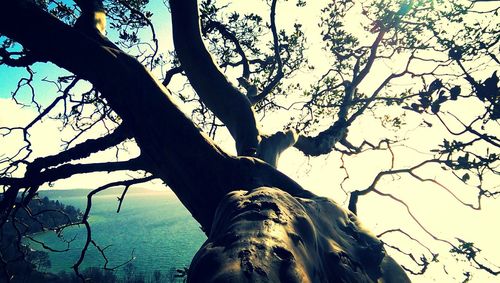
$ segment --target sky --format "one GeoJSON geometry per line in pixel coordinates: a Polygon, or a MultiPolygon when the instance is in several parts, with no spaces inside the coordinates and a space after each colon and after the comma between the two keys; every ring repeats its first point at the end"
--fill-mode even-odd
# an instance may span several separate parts
{"type": "MultiPolygon", "coordinates": [[[[473,211],[460,205],[443,190],[431,183],[419,182],[402,174],[396,180],[389,177],[382,179],[377,188],[394,194],[410,203],[412,211],[431,232],[449,240],[459,237],[474,242],[482,249],[481,253],[494,264],[500,265],[500,246],[497,241],[500,230],[497,226],[500,207],[497,200],[485,199],[482,211],[473,211]]],[[[431,128],[419,128],[421,117],[409,112],[405,124],[400,130],[381,129],[379,121],[370,116],[363,117],[352,126],[350,138],[353,142],[365,139],[376,140],[381,137],[394,136],[407,139],[406,144],[413,149],[402,147],[395,147],[395,169],[413,165],[426,156],[419,152],[433,147],[442,142],[444,129],[438,125],[431,128]]],[[[303,187],[321,195],[330,197],[346,206],[347,195],[339,188],[345,175],[340,154],[334,152],[317,158],[307,158],[295,149],[289,149],[282,155],[279,169],[298,181],[303,187]]],[[[385,198],[371,194],[360,199],[358,216],[375,234],[391,228],[403,227],[413,235],[440,251],[441,262],[448,260],[446,253],[448,247],[432,240],[415,223],[401,206],[385,198]]],[[[319,69],[328,67],[328,62],[321,54],[321,37],[317,31],[317,24],[325,1],[309,1],[305,8],[297,9],[292,2],[278,2],[277,26],[290,26],[297,20],[303,23],[305,32],[308,37],[308,52],[311,63],[319,69]]],[[[27,70],[0,66],[0,126],[26,125],[36,114],[34,107],[21,107],[8,98],[16,87],[18,78],[27,76],[27,70]]],[[[388,151],[366,152],[358,156],[344,159],[350,177],[343,184],[346,189],[362,189],[368,186],[379,171],[389,169],[392,157],[388,151]]],[[[61,148],[60,138],[68,133],[59,131],[60,123],[53,120],[45,120],[30,131],[33,142],[34,157],[57,153],[61,148]]],[[[53,83],[42,81],[55,78],[63,71],[51,64],[37,63],[34,67],[37,99],[46,106],[57,94],[53,83]]],[[[168,13],[162,2],[151,0],[153,18],[162,50],[170,50],[172,46],[170,26],[168,13]]],[[[87,176],[78,176],[56,182],[52,189],[63,188],[93,188],[113,180],[123,178],[122,174],[96,173],[91,179],[87,176]]],[[[431,167],[418,171],[421,176],[448,184],[461,199],[474,201],[473,190],[440,172],[439,168],[431,167]]],[[[412,277],[413,282],[458,282],[464,265],[447,265],[450,275],[446,275],[442,266],[434,264],[424,277],[412,277]]],[[[399,66],[402,62],[394,61],[374,66],[373,78],[367,79],[365,89],[374,88],[381,75],[399,66]]],[[[451,110],[473,117],[476,110],[481,108],[477,100],[470,99],[464,102],[446,104],[451,110]]],[[[0,137],[0,156],[12,154],[20,141],[19,134],[8,137],[0,137]]],[[[267,120],[275,122],[260,125],[265,133],[280,130],[289,117],[279,112],[267,120]]],[[[233,7],[241,11],[252,11],[266,8],[264,1],[241,1],[233,3],[233,7]]],[[[226,151],[234,153],[233,143],[228,135],[222,129],[215,139],[226,151]]],[[[91,156],[87,162],[113,159],[115,154],[113,149],[91,156]]],[[[128,153],[120,152],[120,158],[125,159],[138,154],[140,150],[132,143],[128,143],[128,153]]],[[[494,279],[483,272],[474,273],[473,282],[490,282],[494,279]]],[[[296,78],[313,81],[319,75],[301,71],[296,78]]],[[[29,88],[23,86],[18,96],[21,102],[29,98],[31,93],[29,88]]],[[[389,115],[400,114],[396,108],[381,109],[389,115]]],[[[163,189],[163,184],[156,182],[148,187],[163,189]]],[[[101,128],[80,139],[100,134],[101,128]]],[[[489,181],[494,185],[500,184],[499,176],[489,181]]],[[[489,132],[500,136],[498,125],[489,132]]],[[[360,26],[353,20],[353,30],[359,30],[360,26]]],[[[401,242],[402,238],[389,238],[388,241],[401,242]]],[[[417,254],[422,251],[417,247],[412,247],[417,254]]],[[[405,261],[390,250],[398,260],[405,261]]],[[[184,111],[189,114],[190,109],[185,106],[184,111]]]]}

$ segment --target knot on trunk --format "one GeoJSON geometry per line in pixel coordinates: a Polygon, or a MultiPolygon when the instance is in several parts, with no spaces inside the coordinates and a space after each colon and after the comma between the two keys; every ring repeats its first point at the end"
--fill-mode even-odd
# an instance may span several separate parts
{"type": "Polygon", "coordinates": [[[401,268],[387,256],[381,242],[364,228],[353,214],[342,208],[332,201],[323,197],[303,198],[295,197],[277,188],[261,187],[251,191],[232,191],[219,204],[208,239],[195,256],[192,262],[188,278],[188,282],[377,282],[382,279],[386,282],[410,282],[401,268]]]}

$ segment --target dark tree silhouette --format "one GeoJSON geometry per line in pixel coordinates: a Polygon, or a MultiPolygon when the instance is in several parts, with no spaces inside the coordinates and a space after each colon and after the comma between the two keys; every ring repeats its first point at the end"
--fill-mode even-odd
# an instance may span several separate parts
{"type": "MultiPolygon", "coordinates": [[[[431,182],[465,206],[480,210],[482,198],[497,196],[499,138],[497,134],[500,103],[497,74],[499,41],[497,16],[499,5],[477,1],[446,2],[440,6],[432,1],[326,1],[319,23],[324,50],[334,62],[321,72],[314,83],[291,80],[299,71],[316,69],[308,63],[305,34],[300,23],[281,29],[277,24],[278,0],[267,0],[266,20],[260,14],[235,11],[214,1],[168,0],[175,52],[162,54],[147,0],[74,0],[3,0],[0,4],[0,64],[25,69],[30,75],[19,82],[12,95],[14,101],[21,88],[33,85],[32,65],[39,62],[50,62],[71,73],[52,82],[61,93],[45,106],[40,105],[33,87],[31,105],[37,108],[39,115],[25,126],[0,128],[3,137],[21,133],[23,141],[15,152],[1,156],[0,181],[3,191],[0,206],[2,226],[11,221],[35,198],[41,186],[80,174],[121,171],[138,172],[134,178],[109,183],[90,192],[81,223],[87,228],[87,241],[73,269],[83,281],[85,275],[78,270],[90,245],[102,250],[93,240],[88,218],[94,195],[111,187],[125,186],[120,205],[129,186],[158,179],[167,184],[200,225],[209,238],[195,256],[188,271],[189,282],[409,282],[406,272],[422,275],[430,263],[438,261],[438,254],[402,228],[387,230],[376,236],[363,228],[356,215],[360,198],[368,194],[377,194],[403,206],[421,229],[434,240],[446,244],[453,254],[464,257],[472,266],[496,276],[500,272],[479,257],[479,249],[466,240],[448,240],[435,235],[415,217],[407,203],[399,197],[380,188],[378,183],[383,177],[407,175],[420,182],[431,182]],[[341,159],[376,150],[391,152],[392,162],[390,169],[379,172],[368,187],[349,191],[348,209],[306,190],[277,169],[280,155],[291,146],[310,157],[339,152],[341,159]],[[353,142],[351,136],[354,124],[369,115],[379,119],[384,127],[400,128],[406,114],[422,120],[420,127],[432,127],[435,122],[448,131],[442,144],[431,149],[424,159],[409,167],[395,168],[394,147],[405,146],[404,141],[387,137],[353,142]],[[49,118],[55,118],[74,132],[62,151],[53,155],[37,156],[32,147],[29,130],[49,118]],[[447,185],[421,175],[418,170],[432,165],[477,189],[477,204],[466,202],[447,185]],[[131,139],[139,147],[140,154],[133,158],[90,162],[87,158],[107,149],[121,146],[131,139]],[[259,125],[266,114],[284,110],[295,113],[281,131],[265,134],[259,125]],[[395,232],[425,248],[427,254],[419,257],[381,239],[395,232]],[[447,106],[473,101],[481,106],[482,113],[471,121],[456,115],[447,106]],[[211,140],[220,126],[225,126],[235,143],[237,157],[226,152],[211,140]],[[386,246],[408,256],[417,268],[398,265],[386,252],[386,246]],[[362,19],[364,38],[359,37],[348,22],[355,13],[362,19]],[[377,74],[373,66],[396,61],[403,63],[377,74]],[[180,101],[192,108],[191,120],[184,114],[174,101],[180,101]],[[383,107],[397,108],[400,114],[376,116],[383,107]],[[185,79],[192,91],[180,89],[171,81],[185,79]],[[87,135],[99,127],[108,131],[103,137],[87,135]],[[168,66],[172,67],[160,79],[154,74],[168,66]],[[398,86],[399,80],[406,80],[408,88],[398,86]],[[418,64],[426,64],[432,67],[423,71],[418,64]],[[232,76],[239,86],[230,82],[232,76]]],[[[6,258],[1,257],[2,279],[15,280],[6,258]]],[[[307,1],[295,1],[297,7],[305,6],[307,1]]]]}

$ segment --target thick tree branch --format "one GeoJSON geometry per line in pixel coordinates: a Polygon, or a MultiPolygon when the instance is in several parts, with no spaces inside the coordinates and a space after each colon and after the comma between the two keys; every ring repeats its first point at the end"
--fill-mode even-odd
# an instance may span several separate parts
{"type": "Polygon", "coordinates": [[[174,75],[177,74],[181,73],[184,70],[180,67],[175,67],[171,69],[170,69],[165,73],[165,77],[162,83],[165,87],[167,87],[174,75]]]}
{"type": "Polygon", "coordinates": [[[259,140],[259,135],[251,105],[246,96],[233,86],[229,82],[214,63],[210,55],[206,49],[201,38],[197,0],[170,0],[170,6],[172,13],[172,25],[175,49],[184,70],[191,84],[206,106],[224,123],[235,140],[237,150],[239,155],[254,155],[257,149],[259,140]]]}
{"type": "Polygon", "coordinates": [[[5,48],[0,48],[0,65],[4,64],[11,67],[26,67],[31,65],[37,62],[41,61],[40,58],[36,58],[33,53],[12,52],[8,52],[5,48]],[[12,58],[12,56],[18,56],[18,58],[12,58]]]}
{"type": "MultiPolygon", "coordinates": [[[[168,97],[168,92],[138,61],[100,39],[87,36],[66,25],[27,1],[10,0],[4,2],[3,7],[0,11],[0,32],[19,42],[28,49],[35,50],[49,60],[91,82],[103,95],[131,132],[141,150],[141,155],[148,160],[145,170],[150,172],[168,184],[205,230],[210,229],[215,209],[221,198],[229,191],[240,187],[252,188],[264,185],[278,187],[296,195],[308,196],[312,195],[280,172],[257,160],[245,158],[233,158],[224,153],[204,136],[168,97]]],[[[175,25],[187,21],[192,35],[195,31],[199,35],[197,14],[184,13],[181,11],[197,12],[196,1],[172,1],[172,9],[175,25]]],[[[227,106],[224,111],[238,114],[246,112],[254,123],[253,114],[245,97],[240,94],[222,91],[223,97],[211,97],[212,101],[227,106]],[[244,109],[234,108],[232,103],[224,104],[234,99],[246,102],[244,109]]],[[[211,72],[201,73],[197,70],[191,70],[195,75],[203,75],[200,79],[205,91],[221,88],[225,90],[233,89],[219,71],[214,78],[203,77],[211,72]]],[[[248,138],[246,143],[239,142],[240,150],[253,147],[257,140],[255,123],[249,124],[239,120],[243,137],[248,138]]],[[[205,56],[195,57],[203,61],[190,61],[202,70],[209,63],[209,69],[214,66],[205,49],[205,56]]],[[[182,50],[191,50],[193,41],[190,37],[185,38],[181,35],[181,42],[182,50]]],[[[178,32],[183,30],[182,26],[177,26],[178,32]]]]}
{"type": "Polygon", "coordinates": [[[321,132],[317,135],[312,137],[300,135],[297,141],[294,146],[301,151],[306,155],[313,156],[319,156],[331,152],[335,144],[341,140],[346,136],[348,124],[343,120],[337,120],[334,124],[327,129],[321,132]]]}
{"type": "Polygon", "coordinates": [[[77,174],[81,174],[97,172],[109,172],[127,170],[133,171],[137,170],[141,170],[146,167],[143,158],[136,158],[131,160],[114,162],[95,163],[77,164],[65,164],[52,169],[45,170],[38,175],[34,175],[31,179],[22,181],[23,187],[27,187],[36,185],[40,185],[47,182],[51,182],[67,178],[77,174]]]}
{"type": "Polygon", "coordinates": [[[156,82],[139,62],[120,51],[107,46],[100,40],[85,36],[57,20],[26,1],[7,1],[0,12],[0,32],[18,41],[26,47],[46,55],[49,60],[90,81],[100,90],[109,103],[129,127],[143,153],[150,158],[149,170],[160,172],[161,177],[172,187],[202,225],[209,227],[211,215],[195,208],[206,202],[216,205],[218,197],[217,191],[227,187],[228,180],[213,170],[226,170],[228,165],[221,165],[224,161],[222,153],[202,136],[199,131],[166,96],[167,91],[156,82]],[[20,25],[11,25],[15,20],[20,25]],[[208,163],[197,162],[201,159],[208,163]]]}
{"type": "Polygon", "coordinates": [[[270,136],[264,136],[259,144],[258,157],[274,167],[276,167],[281,153],[290,147],[294,145],[297,141],[297,136],[295,132],[290,130],[284,132],[280,131],[270,136]]]}
{"type": "Polygon", "coordinates": [[[89,139],[73,147],[55,155],[37,158],[32,163],[28,165],[28,170],[39,170],[43,168],[47,168],[72,161],[82,159],[88,157],[92,154],[109,148],[117,145],[126,139],[132,137],[131,132],[123,125],[121,125],[110,134],[96,139],[89,139]]]}

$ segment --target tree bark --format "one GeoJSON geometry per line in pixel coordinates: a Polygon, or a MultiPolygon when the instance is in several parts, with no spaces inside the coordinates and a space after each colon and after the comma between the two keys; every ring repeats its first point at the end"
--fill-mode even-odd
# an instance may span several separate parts
{"type": "Polygon", "coordinates": [[[201,35],[197,0],[169,0],[172,14],[172,26],[175,49],[182,66],[192,86],[204,103],[226,126],[236,142],[236,148],[239,155],[255,156],[259,142],[259,134],[251,104],[247,97],[231,84],[214,63],[211,56],[205,48],[201,35]]]}
{"type": "Polygon", "coordinates": [[[217,205],[224,195],[234,189],[243,188],[251,189],[261,186],[269,186],[282,187],[289,192],[303,196],[311,195],[292,180],[262,161],[252,158],[229,156],[209,140],[180,110],[171,100],[168,90],[161,84],[134,58],[113,47],[62,23],[27,0],[7,0],[2,5],[0,12],[0,32],[17,41],[40,57],[72,72],[94,84],[116,113],[120,116],[141,149],[141,155],[149,161],[147,170],[163,180],[168,184],[204,229],[209,229],[217,205]]]}
{"type": "Polygon", "coordinates": [[[189,270],[188,282],[320,282],[410,282],[402,269],[385,251],[381,242],[363,227],[354,214],[340,207],[334,202],[326,198],[319,197],[303,198],[295,197],[279,189],[263,187],[250,191],[234,191],[228,194],[218,207],[212,229],[207,240],[195,256],[189,270]]]}
{"type": "Polygon", "coordinates": [[[14,1],[4,1],[0,10],[0,32],[16,40],[39,56],[64,68],[93,83],[101,92],[132,133],[141,150],[141,155],[148,157],[149,164],[147,170],[161,178],[169,185],[204,228],[210,227],[212,217],[218,202],[229,189],[239,183],[244,184],[246,180],[244,176],[233,175],[233,178],[224,176],[223,172],[231,172],[236,159],[225,154],[202,134],[168,97],[168,91],[152,77],[146,69],[132,57],[118,50],[102,45],[95,40],[61,22],[27,1],[14,1]]]}
{"type": "MultiPolygon", "coordinates": [[[[385,272],[384,262],[388,259],[379,241],[362,229],[355,217],[327,199],[317,197],[271,166],[255,158],[230,156],[222,151],[195,127],[170,99],[168,91],[134,58],[117,49],[64,24],[27,0],[4,0],[0,6],[0,32],[20,43],[40,57],[72,72],[94,84],[130,131],[141,150],[141,156],[149,162],[144,169],[166,182],[210,237],[193,261],[190,277],[191,282],[230,281],[238,279],[249,281],[318,282],[343,282],[374,282],[382,278],[388,282],[407,282],[407,277],[397,264],[390,265],[395,275],[385,272]]],[[[197,70],[185,70],[191,82],[204,88],[208,86],[206,81],[196,82],[197,70]]],[[[196,1],[172,1],[173,18],[178,5],[191,5],[196,1]]],[[[225,96],[229,90],[216,87],[225,96]]],[[[211,64],[202,60],[199,65],[211,64]]],[[[188,43],[181,48],[191,48],[188,43]]]]}

